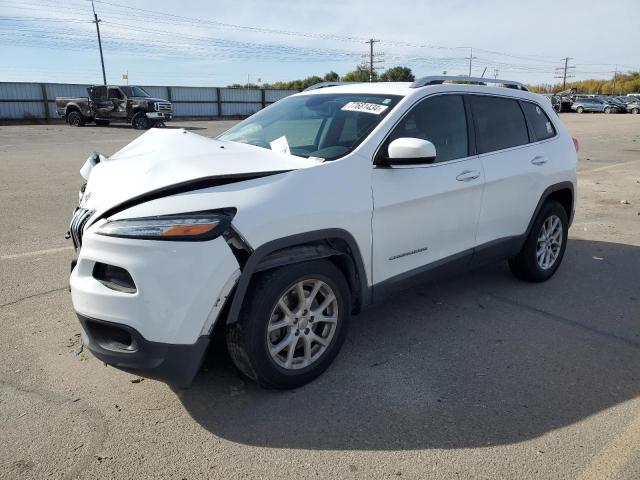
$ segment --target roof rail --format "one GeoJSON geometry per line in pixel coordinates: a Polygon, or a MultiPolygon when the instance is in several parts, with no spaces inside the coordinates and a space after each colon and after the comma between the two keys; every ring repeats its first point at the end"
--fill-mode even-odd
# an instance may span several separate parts
{"type": "Polygon", "coordinates": [[[310,86],[303,90],[304,91],[309,91],[317,89],[336,86],[354,84],[359,83],[363,83],[361,82],[344,82],[336,81],[334,82],[329,81],[325,82],[322,82],[314,84],[310,86]]]}
{"type": "Polygon", "coordinates": [[[445,82],[461,82],[479,85],[486,85],[487,83],[498,84],[504,87],[509,88],[526,91],[529,91],[522,83],[514,81],[508,80],[495,79],[480,77],[458,76],[428,76],[419,78],[411,84],[411,88],[417,88],[432,85],[442,84],[445,82]]]}

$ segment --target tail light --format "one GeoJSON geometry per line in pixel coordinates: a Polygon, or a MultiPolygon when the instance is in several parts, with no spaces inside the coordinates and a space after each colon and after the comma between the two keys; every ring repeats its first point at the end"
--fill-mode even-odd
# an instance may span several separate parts
{"type": "Polygon", "coordinates": [[[572,138],[576,152],[580,151],[579,150],[579,143],[578,139],[574,138],[572,138]]]}

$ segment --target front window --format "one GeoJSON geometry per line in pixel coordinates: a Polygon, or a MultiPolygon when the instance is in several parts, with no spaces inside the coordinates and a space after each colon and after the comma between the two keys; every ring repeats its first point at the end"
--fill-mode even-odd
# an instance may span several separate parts
{"type": "Polygon", "coordinates": [[[400,100],[401,96],[370,94],[341,94],[319,94],[289,97],[258,113],[240,123],[217,138],[221,140],[249,144],[272,150],[287,151],[293,155],[307,158],[314,157],[326,160],[333,160],[344,156],[360,144],[400,100]]]}
{"type": "Polygon", "coordinates": [[[121,89],[124,92],[126,96],[131,97],[150,97],[150,96],[143,88],[135,86],[122,86],[121,89]]]}

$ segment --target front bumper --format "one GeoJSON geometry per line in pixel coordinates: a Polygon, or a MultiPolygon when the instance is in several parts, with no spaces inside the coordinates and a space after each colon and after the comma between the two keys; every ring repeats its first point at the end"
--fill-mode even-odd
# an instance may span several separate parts
{"type": "Polygon", "coordinates": [[[157,120],[171,120],[172,116],[172,113],[166,112],[147,112],[146,114],[147,118],[157,120]]]}
{"type": "Polygon", "coordinates": [[[82,336],[84,344],[96,358],[110,365],[128,372],[160,380],[179,388],[186,388],[190,386],[201,365],[209,344],[209,335],[200,336],[194,344],[186,345],[153,342],[146,339],[136,330],[128,326],[91,318],[77,314],[82,327],[82,336]]]}
{"type": "Polygon", "coordinates": [[[210,333],[239,270],[238,263],[223,237],[203,242],[190,242],[141,240],[111,237],[95,234],[96,225],[85,230],[75,266],[70,275],[71,296],[75,311],[80,315],[133,328],[149,341],[162,343],[192,345],[202,336],[210,333]],[[98,263],[119,267],[127,271],[136,286],[132,293],[110,288],[97,277],[95,268],[98,263]]]}

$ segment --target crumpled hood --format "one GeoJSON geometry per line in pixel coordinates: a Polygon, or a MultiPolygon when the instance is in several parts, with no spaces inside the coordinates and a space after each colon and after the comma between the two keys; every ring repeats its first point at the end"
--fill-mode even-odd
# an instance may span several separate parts
{"type": "Polygon", "coordinates": [[[92,167],[89,159],[81,171],[88,180],[81,206],[101,214],[122,204],[149,194],[166,191],[167,195],[171,194],[171,187],[190,189],[206,188],[223,182],[240,181],[276,173],[320,165],[317,161],[279,153],[267,149],[239,143],[218,141],[189,132],[183,129],[151,129],[110,157],[100,156],[100,162],[92,167]]]}

